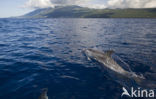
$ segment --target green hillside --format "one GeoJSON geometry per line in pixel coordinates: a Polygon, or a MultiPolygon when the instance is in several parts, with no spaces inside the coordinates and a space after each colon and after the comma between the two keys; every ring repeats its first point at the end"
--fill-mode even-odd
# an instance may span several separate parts
{"type": "Polygon", "coordinates": [[[104,9],[100,10],[98,9],[93,12],[90,13],[85,15],[84,17],[88,17],[99,18],[104,18],[102,17],[109,18],[156,18],[156,9],[154,8],[152,9],[104,9]]]}

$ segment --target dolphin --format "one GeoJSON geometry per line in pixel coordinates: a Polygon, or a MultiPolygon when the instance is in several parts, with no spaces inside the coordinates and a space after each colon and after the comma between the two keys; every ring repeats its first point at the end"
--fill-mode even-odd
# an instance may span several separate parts
{"type": "Polygon", "coordinates": [[[112,57],[112,54],[115,52],[112,50],[108,50],[104,52],[99,51],[94,49],[87,49],[85,50],[84,51],[84,52],[89,60],[94,60],[102,64],[102,66],[103,66],[121,75],[125,77],[125,76],[129,78],[134,78],[135,81],[139,82],[143,79],[145,79],[144,77],[136,74],[137,73],[131,72],[130,72],[121,67],[112,57]]]}
{"type": "Polygon", "coordinates": [[[48,99],[48,98],[47,94],[48,90],[49,89],[45,88],[43,90],[42,88],[42,92],[38,99],[48,99]]]}
{"type": "Polygon", "coordinates": [[[142,75],[137,75],[135,72],[131,71],[130,72],[121,67],[112,57],[112,54],[115,52],[112,50],[108,50],[104,52],[99,51],[94,49],[85,49],[84,52],[88,59],[90,60],[94,60],[102,64],[102,67],[105,67],[112,71],[113,71],[118,74],[119,74],[123,77],[130,78],[128,79],[133,79],[137,84],[147,88],[156,88],[156,81],[151,80],[147,79],[142,75]]]}

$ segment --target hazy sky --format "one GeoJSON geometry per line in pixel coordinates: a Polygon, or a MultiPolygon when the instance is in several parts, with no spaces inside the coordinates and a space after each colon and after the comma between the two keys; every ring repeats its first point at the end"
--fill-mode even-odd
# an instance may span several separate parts
{"type": "Polygon", "coordinates": [[[31,10],[20,7],[28,0],[0,0],[0,17],[5,17],[16,16],[21,15],[31,10]]]}
{"type": "Polygon", "coordinates": [[[93,8],[151,8],[156,7],[156,0],[0,0],[0,15],[1,19],[3,17],[17,16],[22,15],[36,8],[55,7],[53,6],[60,5],[76,5],[88,7],[93,8]]]}

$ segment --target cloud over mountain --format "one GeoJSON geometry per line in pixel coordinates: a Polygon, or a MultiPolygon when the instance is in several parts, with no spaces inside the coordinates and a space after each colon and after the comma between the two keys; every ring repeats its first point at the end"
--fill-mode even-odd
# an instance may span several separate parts
{"type": "Polygon", "coordinates": [[[94,8],[107,8],[105,7],[110,8],[152,8],[156,7],[156,0],[107,0],[107,2],[102,3],[102,0],[99,4],[95,3],[97,4],[92,3],[96,0],[29,0],[25,3],[25,7],[34,8],[44,8],[48,7],[61,6],[72,5],[76,5],[85,7],[94,8]]]}
{"type": "Polygon", "coordinates": [[[156,0],[109,0],[107,3],[107,7],[114,8],[152,8],[156,7],[156,0]]]}
{"type": "Polygon", "coordinates": [[[85,5],[90,1],[92,0],[29,0],[25,3],[24,7],[35,8],[44,8],[49,7],[60,6],[73,5],[77,5],[81,6],[85,5]]]}
{"type": "Polygon", "coordinates": [[[50,0],[29,0],[25,3],[24,7],[33,8],[41,8],[54,7],[54,6],[51,2],[50,0]]]}

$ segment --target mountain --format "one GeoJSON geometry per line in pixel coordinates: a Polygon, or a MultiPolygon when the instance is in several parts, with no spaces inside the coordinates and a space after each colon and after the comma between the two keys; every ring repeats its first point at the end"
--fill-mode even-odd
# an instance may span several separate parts
{"type": "Polygon", "coordinates": [[[94,9],[88,8],[77,6],[58,6],[54,8],[48,8],[38,9],[27,14],[21,17],[28,18],[156,18],[156,8],[152,8],[136,9],[129,8],[125,9],[94,9]]]}

